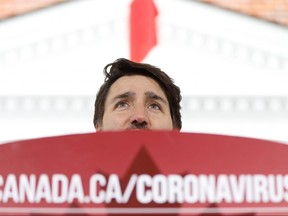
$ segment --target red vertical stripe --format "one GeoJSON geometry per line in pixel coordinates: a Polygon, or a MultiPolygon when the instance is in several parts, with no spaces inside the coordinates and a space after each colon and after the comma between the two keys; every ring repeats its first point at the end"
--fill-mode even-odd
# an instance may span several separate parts
{"type": "Polygon", "coordinates": [[[146,56],[153,47],[157,44],[156,25],[156,17],[158,13],[155,5],[153,0],[133,0],[130,7],[130,57],[132,61],[141,62],[146,56]]]}

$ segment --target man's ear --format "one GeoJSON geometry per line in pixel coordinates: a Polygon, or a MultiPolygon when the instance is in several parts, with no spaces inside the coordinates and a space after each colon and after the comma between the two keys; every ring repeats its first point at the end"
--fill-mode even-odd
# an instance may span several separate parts
{"type": "Polygon", "coordinates": [[[97,123],[96,124],[95,128],[97,132],[103,131],[102,130],[101,124],[97,123]]]}

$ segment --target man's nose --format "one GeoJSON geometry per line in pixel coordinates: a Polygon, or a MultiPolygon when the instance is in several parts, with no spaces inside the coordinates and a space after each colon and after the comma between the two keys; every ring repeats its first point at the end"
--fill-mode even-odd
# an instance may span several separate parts
{"type": "Polygon", "coordinates": [[[147,109],[146,111],[145,106],[144,106],[139,105],[134,107],[132,112],[130,122],[135,122],[135,121],[139,123],[145,122],[148,123],[147,109]]]}

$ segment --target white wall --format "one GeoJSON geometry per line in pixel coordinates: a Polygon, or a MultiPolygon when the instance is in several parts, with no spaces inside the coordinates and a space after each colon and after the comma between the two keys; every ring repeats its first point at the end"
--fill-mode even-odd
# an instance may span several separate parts
{"type": "MultiPolygon", "coordinates": [[[[207,133],[215,133],[254,137],[276,140],[288,141],[288,89],[287,85],[288,73],[288,32],[287,28],[215,8],[195,1],[181,0],[155,0],[158,10],[159,43],[144,61],[156,65],[173,77],[182,90],[183,98],[183,131],[207,133]]],[[[120,57],[129,57],[128,18],[130,0],[83,0],[68,2],[59,6],[6,21],[0,22],[0,142],[37,137],[73,133],[94,132],[92,121],[94,100],[97,90],[104,78],[102,71],[105,65],[120,57]]]]}

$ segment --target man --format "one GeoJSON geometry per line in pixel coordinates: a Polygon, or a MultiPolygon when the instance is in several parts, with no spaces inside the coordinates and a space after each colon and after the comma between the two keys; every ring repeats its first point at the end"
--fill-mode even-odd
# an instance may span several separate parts
{"type": "Polygon", "coordinates": [[[158,68],[148,64],[138,63],[121,58],[109,64],[104,68],[105,80],[103,84],[100,88],[96,98],[94,116],[94,125],[97,131],[129,130],[134,129],[161,130],[180,130],[182,126],[180,108],[181,110],[180,102],[182,98],[179,87],[175,85],[173,80],[164,72],[158,68]]]}

